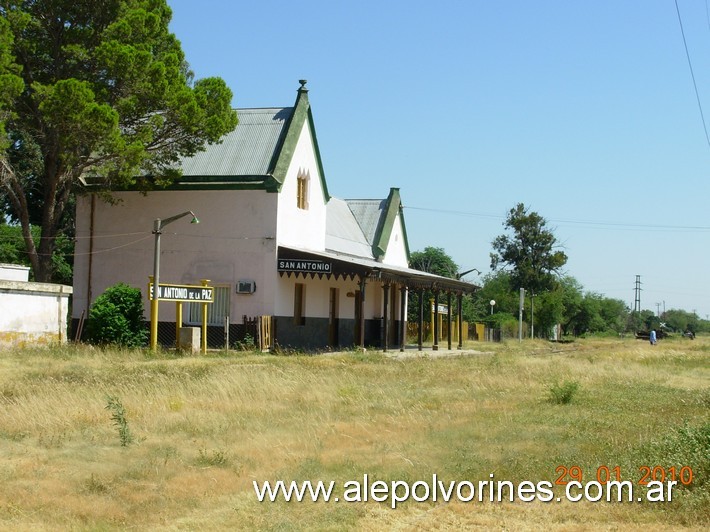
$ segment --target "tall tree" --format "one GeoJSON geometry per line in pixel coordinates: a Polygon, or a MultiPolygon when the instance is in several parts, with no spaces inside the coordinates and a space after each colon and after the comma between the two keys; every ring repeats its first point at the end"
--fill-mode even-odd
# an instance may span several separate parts
{"type": "Polygon", "coordinates": [[[0,18],[0,182],[4,182],[7,177],[13,173],[5,155],[6,150],[9,144],[6,133],[6,123],[12,116],[13,101],[21,93],[23,86],[22,80],[19,76],[19,66],[15,64],[11,49],[14,41],[9,22],[4,18],[0,18]]]}
{"type": "Polygon", "coordinates": [[[133,185],[146,189],[167,184],[180,176],[176,164],[181,156],[191,156],[236,127],[237,115],[231,107],[232,93],[221,78],[208,78],[195,81],[176,37],[167,30],[172,13],[165,0],[0,0],[0,13],[10,29],[10,62],[18,65],[23,88],[13,105],[14,114],[5,122],[12,146],[6,153],[10,171],[3,172],[2,188],[15,218],[20,222],[36,280],[50,280],[52,272],[52,251],[72,193],[80,185],[82,177],[94,177],[112,189],[133,185]],[[41,226],[41,237],[37,243],[30,230],[33,221],[41,226]]]}
{"type": "MultiPolygon", "coordinates": [[[[422,251],[416,251],[411,253],[410,260],[410,267],[417,270],[445,277],[456,278],[459,270],[458,266],[450,256],[446,253],[444,249],[439,247],[428,246],[422,251]]],[[[419,299],[420,295],[418,291],[414,291],[409,295],[408,314],[408,321],[414,323],[418,322],[418,317],[419,299]]],[[[426,290],[423,295],[425,303],[433,298],[433,294],[430,290],[426,290]]]]}
{"type": "Polygon", "coordinates": [[[410,267],[417,270],[456,279],[459,271],[458,266],[451,257],[447,254],[443,248],[428,246],[422,251],[416,251],[410,254],[410,267]]]}
{"type": "Polygon", "coordinates": [[[536,295],[555,287],[557,277],[567,260],[566,254],[558,248],[557,241],[552,231],[548,228],[546,220],[537,213],[529,211],[522,202],[508,212],[504,227],[513,234],[501,234],[492,243],[494,252],[490,254],[492,270],[509,269],[514,289],[524,288],[536,295]]]}

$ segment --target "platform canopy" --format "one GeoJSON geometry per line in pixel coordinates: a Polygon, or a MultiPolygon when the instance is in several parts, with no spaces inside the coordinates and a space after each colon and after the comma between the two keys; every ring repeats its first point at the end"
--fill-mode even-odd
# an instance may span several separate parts
{"type": "Polygon", "coordinates": [[[350,256],[329,251],[318,252],[290,247],[279,246],[278,251],[277,269],[280,275],[299,275],[315,277],[332,276],[336,278],[351,278],[379,280],[405,286],[409,288],[458,293],[473,293],[478,290],[479,286],[463,281],[449,278],[413,269],[389,265],[367,258],[350,256]]]}

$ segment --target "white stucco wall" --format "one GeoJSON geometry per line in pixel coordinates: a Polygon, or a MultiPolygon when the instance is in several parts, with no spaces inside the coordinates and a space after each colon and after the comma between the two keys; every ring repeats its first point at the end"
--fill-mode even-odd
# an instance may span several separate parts
{"type": "Polygon", "coordinates": [[[30,268],[26,266],[11,264],[6,264],[2,263],[4,264],[0,264],[0,280],[17,281],[27,282],[29,278],[29,272],[30,268]]]}
{"type": "Polygon", "coordinates": [[[408,262],[406,250],[404,233],[402,223],[402,218],[400,214],[397,214],[392,230],[385,254],[382,261],[385,264],[397,266],[408,267],[408,262]]]}
{"type": "MultiPolygon", "coordinates": [[[[304,280],[303,276],[284,276],[278,279],[279,292],[276,307],[276,316],[293,316],[294,305],[295,283],[301,283],[306,284],[306,303],[305,313],[306,317],[323,318],[328,318],[329,308],[330,288],[338,288],[338,318],[355,319],[355,298],[347,296],[348,292],[354,294],[359,288],[359,280],[343,280],[308,278],[304,280]]],[[[369,281],[366,286],[364,309],[364,319],[369,320],[382,317],[384,296],[382,283],[369,281]]],[[[398,320],[400,315],[399,290],[394,301],[395,309],[395,314],[398,320]]],[[[392,297],[388,304],[393,305],[392,297]]]]}
{"type": "Polygon", "coordinates": [[[325,251],[326,202],[313,144],[309,123],[306,121],[295,149],[291,165],[287,173],[278,201],[277,239],[279,245],[288,246],[317,251],[325,251]],[[309,176],[308,196],[308,210],[299,209],[297,205],[297,179],[300,174],[305,174],[309,176]]]}
{"type": "Polygon", "coordinates": [[[286,275],[277,277],[278,295],[276,307],[276,316],[293,316],[294,305],[295,283],[306,284],[306,317],[327,318],[329,314],[330,288],[338,288],[338,318],[355,319],[355,298],[346,296],[348,292],[353,293],[359,288],[357,279],[353,280],[333,279],[303,278],[303,276],[296,277],[292,275],[289,279],[286,275]]]}
{"type": "Polygon", "coordinates": [[[67,342],[67,320],[69,305],[69,297],[72,292],[72,288],[68,286],[43,283],[35,283],[12,281],[0,281],[0,346],[4,347],[58,343],[67,342]]]}
{"type": "MultiPolygon", "coordinates": [[[[194,212],[200,220],[200,224],[191,224],[189,215],[164,227],[161,237],[160,282],[170,284],[199,284],[202,278],[210,279],[212,285],[229,285],[232,322],[244,315],[252,316],[273,314],[275,296],[273,278],[276,274],[276,222],[275,217],[277,194],[245,190],[196,190],[192,191],[155,191],[145,195],[135,192],[114,193],[119,203],[112,206],[96,198],[93,227],[93,251],[89,256],[91,228],[91,196],[80,197],[77,201],[77,239],[74,278],[73,318],[78,318],[87,307],[89,290],[92,302],[108,287],[121,282],[140,288],[144,293],[145,317],[149,318],[149,302],[147,294],[148,277],[153,274],[155,238],[152,232],[155,217],[164,219],[189,210],[194,212]],[[240,278],[256,281],[257,291],[250,295],[237,295],[235,285],[240,278]]],[[[175,321],[175,304],[163,302],[160,306],[160,321],[175,321]]]]}

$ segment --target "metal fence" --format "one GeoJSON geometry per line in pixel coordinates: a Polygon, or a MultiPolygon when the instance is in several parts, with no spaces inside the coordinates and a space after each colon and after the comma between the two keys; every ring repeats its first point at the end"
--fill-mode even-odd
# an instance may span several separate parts
{"type": "MultiPolygon", "coordinates": [[[[251,317],[243,316],[240,323],[230,323],[228,319],[221,325],[207,325],[207,349],[258,349],[265,351],[273,347],[273,318],[269,316],[263,316],[251,317]]],[[[172,322],[158,322],[158,344],[162,347],[167,349],[176,347],[176,324],[172,322]]],[[[86,341],[86,319],[72,319],[71,339],[86,341]]],[[[150,329],[150,322],[146,322],[145,326],[148,333],[150,329]]]]}
{"type": "MultiPolygon", "coordinates": [[[[273,320],[271,316],[262,316],[252,317],[242,316],[241,323],[231,323],[227,318],[223,325],[207,325],[207,349],[257,349],[265,351],[273,347],[272,330],[273,320]]],[[[158,328],[158,343],[165,348],[175,347],[176,342],[176,327],[174,323],[160,322],[158,328]]]]}

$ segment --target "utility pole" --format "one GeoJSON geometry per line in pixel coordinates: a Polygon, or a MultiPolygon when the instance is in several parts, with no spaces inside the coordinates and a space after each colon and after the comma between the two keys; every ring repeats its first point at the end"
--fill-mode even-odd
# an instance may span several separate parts
{"type": "Polygon", "coordinates": [[[641,290],[641,276],[636,274],[635,288],[634,313],[640,313],[641,308],[641,300],[640,296],[641,290]]]}

